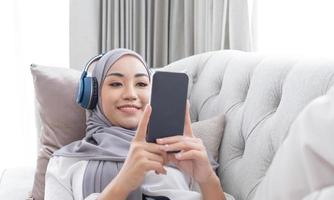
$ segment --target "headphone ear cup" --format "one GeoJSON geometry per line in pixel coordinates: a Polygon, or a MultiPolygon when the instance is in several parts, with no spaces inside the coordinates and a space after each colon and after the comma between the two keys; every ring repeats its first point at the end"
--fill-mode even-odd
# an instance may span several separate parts
{"type": "Polygon", "coordinates": [[[89,109],[89,107],[91,100],[92,86],[91,81],[92,83],[92,78],[90,77],[84,77],[83,82],[82,80],[83,86],[82,95],[80,103],[81,106],[86,109],[89,109]]]}
{"type": "Polygon", "coordinates": [[[80,79],[77,87],[77,91],[76,102],[81,105],[82,98],[83,94],[83,86],[82,79],[80,79]]]}
{"type": "Polygon", "coordinates": [[[85,77],[82,79],[80,79],[77,96],[76,102],[82,107],[86,109],[94,109],[97,103],[98,99],[98,83],[96,77],[85,77]]]}
{"type": "Polygon", "coordinates": [[[98,100],[98,82],[96,78],[97,77],[91,77],[91,90],[92,88],[91,97],[90,104],[88,109],[94,109],[96,107],[98,100]]]}
{"type": "Polygon", "coordinates": [[[78,89],[77,93],[76,102],[82,107],[86,109],[94,109],[98,101],[98,82],[96,78],[97,77],[87,77],[87,72],[90,65],[101,58],[104,54],[100,54],[90,59],[86,65],[85,64],[84,70],[79,81],[78,89]]]}

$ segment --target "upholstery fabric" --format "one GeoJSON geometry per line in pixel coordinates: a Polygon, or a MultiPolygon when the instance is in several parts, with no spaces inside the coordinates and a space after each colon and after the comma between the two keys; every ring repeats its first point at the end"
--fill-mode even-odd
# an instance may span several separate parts
{"type": "Polygon", "coordinates": [[[333,143],[334,139],[334,87],[332,87],[326,95],[317,98],[305,107],[292,124],[288,134],[286,138],[279,148],[266,174],[257,189],[255,194],[254,199],[259,200],[282,200],[280,199],[289,200],[302,199],[307,196],[312,199],[316,196],[326,196],[334,194],[333,189],[326,189],[334,186],[334,147],[333,143]]]}
{"type": "Polygon", "coordinates": [[[0,199],[3,200],[33,200],[28,198],[31,194],[31,189],[33,182],[34,171],[33,167],[12,167],[14,168],[9,168],[2,170],[0,170],[0,199]]]}
{"type": "Polygon", "coordinates": [[[326,187],[322,189],[316,191],[308,195],[301,200],[325,200],[334,199],[334,186],[328,186],[330,187],[326,187]]]}
{"type": "Polygon", "coordinates": [[[293,121],[304,107],[312,100],[319,96],[324,95],[333,84],[334,64],[333,60],[314,59],[302,57],[268,55],[229,50],[222,50],[198,55],[186,58],[166,66],[163,70],[170,71],[184,71],[190,76],[189,97],[191,104],[191,116],[193,121],[203,120],[219,113],[225,113],[225,124],[219,159],[219,175],[223,185],[224,191],[232,195],[238,200],[252,199],[256,190],[266,173],[278,148],[284,140],[293,121]]]}

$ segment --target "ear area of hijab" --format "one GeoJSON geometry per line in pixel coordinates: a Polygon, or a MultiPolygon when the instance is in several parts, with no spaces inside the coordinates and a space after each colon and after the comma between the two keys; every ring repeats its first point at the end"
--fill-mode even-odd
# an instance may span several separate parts
{"type": "Polygon", "coordinates": [[[98,101],[98,82],[96,78],[97,77],[87,77],[89,66],[90,68],[91,64],[99,60],[104,54],[105,53],[95,56],[89,60],[85,66],[79,81],[78,88],[78,90],[76,98],[76,102],[82,107],[86,109],[90,109],[90,110],[95,108],[98,101]]]}

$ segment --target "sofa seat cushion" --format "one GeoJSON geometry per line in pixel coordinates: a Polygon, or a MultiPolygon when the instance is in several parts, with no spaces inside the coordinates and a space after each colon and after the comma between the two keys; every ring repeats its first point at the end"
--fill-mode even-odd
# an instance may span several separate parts
{"type": "Polygon", "coordinates": [[[313,192],[302,199],[303,200],[325,200],[334,199],[334,185],[331,186],[327,187],[326,187],[319,190],[313,192]]]}
{"type": "Polygon", "coordinates": [[[27,199],[30,195],[34,178],[34,168],[32,167],[19,167],[15,168],[9,168],[3,169],[1,172],[0,183],[0,199],[21,200],[27,199]]]}

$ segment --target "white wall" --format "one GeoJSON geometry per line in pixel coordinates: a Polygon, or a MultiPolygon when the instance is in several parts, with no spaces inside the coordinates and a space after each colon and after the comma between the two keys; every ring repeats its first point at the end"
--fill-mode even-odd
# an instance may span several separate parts
{"type": "Polygon", "coordinates": [[[258,50],[263,52],[280,53],[285,53],[301,55],[324,56],[329,57],[333,57],[334,47],[334,28],[333,24],[334,14],[334,0],[257,0],[257,42],[258,50]]]}
{"type": "Polygon", "coordinates": [[[81,70],[89,59],[94,56],[98,54],[101,48],[100,47],[99,37],[100,33],[100,1],[90,0],[70,0],[70,67],[72,68],[81,70]]]}
{"type": "Polygon", "coordinates": [[[69,1],[45,0],[4,0],[0,2],[0,40],[1,70],[0,89],[1,93],[0,104],[2,106],[0,118],[0,167],[35,165],[37,151],[36,146],[36,135],[35,118],[33,86],[29,67],[31,63],[54,66],[69,67],[69,1]]]}

